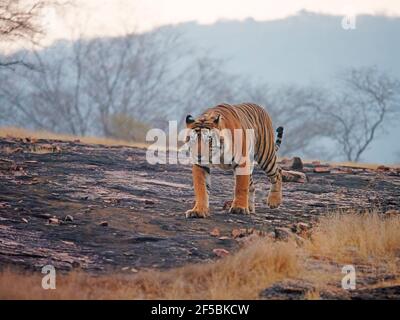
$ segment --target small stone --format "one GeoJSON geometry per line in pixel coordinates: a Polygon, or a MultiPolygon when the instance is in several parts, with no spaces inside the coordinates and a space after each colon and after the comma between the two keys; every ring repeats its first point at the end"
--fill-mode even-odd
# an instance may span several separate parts
{"type": "Polygon", "coordinates": [[[300,223],[294,224],[292,225],[291,230],[297,235],[303,238],[310,238],[311,236],[311,227],[309,224],[302,222],[298,222],[300,223]]]}
{"type": "Polygon", "coordinates": [[[225,210],[229,210],[232,204],[232,200],[227,200],[229,201],[225,201],[225,202],[222,209],[225,210]]]}
{"type": "Polygon", "coordinates": [[[28,220],[26,218],[22,218],[22,222],[27,223],[28,223],[28,220]]]}
{"type": "Polygon", "coordinates": [[[232,230],[231,234],[234,239],[241,237],[244,237],[246,234],[246,229],[241,228],[241,229],[236,228],[232,230]]]}
{"type": "Polygon", "coordinates": [[[61,242],[65,244],[70,246],[74,246],[75,244],[73,242],[69,241],[61,240],[61,242]]]}
{"type": "Polygon", "coordinates": [[[129,267],[122,267],[121,269],[122,271],[126,271],[129,270],[129,267]]]}
{"type": "Polygon", "coordinates": [[[298,246],[302,246],[304,243],[304,239],[298,235],[294,233],[288,228],[282,228],[284,227],[280,228],[275,228],[275,240],[281,241],[285,241],[294,240],[295,242],[298,246]]]}
{"type": "Polygon", "coordinates": [[[314,170],[315,173],[329,173],[331,172],[331,168],[327,167],[315,167],[314,170]]]}
{"type": "Polygon", "coordinates": [[[266,238],[267,237],[271,239],[275,239],[276,237],[275,232],[273,231],[269,232],[266,234],[266,238]]]}
{"type": "Polygon", "coordinates": [[[287,241],[292,235],[292,233],[290,229],[289,228],[277,227],[279,228],[275,228],[274,233],[275,231],[275,239],[278,240],[283,241],[287,241]]]}
{"type": "Polygon", "coordinates": [[[104,226],[104,227],[108,226],[108,222],[107,221],[103,221],[99,223],[100,226],[104,226]]]}
{"type": "Polygon", "coordinates": [[[282,170],[282,178],[283,182],[292,182],[305,183],[307,180],[307,176],[302,172],[290,171],[282,170]]]}
{"type": "MultiPolygon", "coordinates": [[[[240,244],[244,246],[246,246],[260,239],[260,235],[256,233],[253,233],[245,237],[237,238],[236,241],[240,244]]],[[[275,234],[273,233],[272,232],[273,236],[273,240],[275,238],[275,234]]]]}
{"type": "Polygon", "coordinates": [[[73,216],[69,215],[67,215],[66,217],[65,215],[64,221],[71,222],[74,220],[73,216]]]}
{"type": "Polygon", "coordinates": [[[49,224],[57,225],[61,223],[60,222],[59,219],[58,219],[54,217],[53,218],[49,218],[48,221],[49,224]]]}
{"type": "Polygon", "coordinates": [[[385,215],[389,217],[399,216],[400,218],[400,212],[399,210],[395,210],[391,209],[393,210],[389,210],[385,212],[385,215]]]}
{"type": "Polygon", "coordinates": [[[152,200],[146,199],[145,201],[145,205],[152,205],[156,203],[152,200]]]}
{"type": "Polygon", "coordinates": [[[135,268],[131,268],[131,270],[130,271],[134,273],[137,273],[139,271],[135,268]]]}
{"type": "Polygon", "coordinates": [[[293,170],[302,170],[303,168],[303,163],[300,157],[293,157],[288,164],[289,168],[293,170]]]}
{"type": "Polygon", "coordinates": [[[231,238],[227,236],[223,236],[218,238],[220,240],[230,240],[231,238]]]}
{"type": "Polygon", "coordinates": [[[300,223],[297,223],[298,230],[308,230],[310,228],[308,224],[303,222],[298,222],[300,223]]]}
{"type": "Polygon", "coordinates": [[[221,248],[215,248],[217,249],[213,249],[213,253],[219,257],[224,257],[230,254],[228,250],[221,248]]]}
{"type": "Polygon", "coordinates": [[[219,229],[215,227],[210,233],[210,235],[216,237],[220,236],[220,231],[219,229]]]}

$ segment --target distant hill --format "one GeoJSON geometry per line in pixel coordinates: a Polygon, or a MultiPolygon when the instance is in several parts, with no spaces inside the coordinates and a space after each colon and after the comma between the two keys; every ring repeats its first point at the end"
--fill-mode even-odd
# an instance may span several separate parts
{"type": "Polygon", "coordinates": [[[253,78],[267,81],[273,83],[286,83],[290,82],[302,84],[313,82],[328,81],[337,71],[350,66],[357,66],[376,65],[391,72],[400,78],[400,18],[394,18],[382,16],[359,16],[356,20],[356,30],[343,30],[341,22],[343,17],[337,16],[321,15],[302,11],[298,14],[281,20],[256,22],[252,19],[241,21],[221,21],[211,25],[200,25],[194,22],[180,24],[175,26],[190,42],[203,49],[210,55],[226,59],[227,65],[230,71],[248,75],[253,78]]]}

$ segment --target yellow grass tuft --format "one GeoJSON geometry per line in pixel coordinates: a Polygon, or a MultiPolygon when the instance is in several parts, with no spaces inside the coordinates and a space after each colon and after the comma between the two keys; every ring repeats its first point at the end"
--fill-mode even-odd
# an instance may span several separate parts
{"type": "Polygon", "coordinates": [[[0,299],[151,299],[256,299],[260,291],[274,282],[287,277],[291,277],[300,273],[297,259],[293,243],[275,243],[270,240],[262,239],[230,256],[213,263],[207,263],[187,266],[167,271],[145,271],[133,276],[112,275],[95,277],[86,275],[82,273],[73,273],[57,278],[57,290],[42,290],[41,285],[42,274],[33,275],[21,275],[7,270],[0,275],[0,299]]]}
{"type": "Polygon", "coordinates": [[[400,216],[383,217],[375,210],[370,212],[358,213],[352,212],[348,213],[335,213],[329,216],[321,218],[318,226],[313,234],[311,244],[309,247],[312,253],[317,254],[335,259],[336,261],[353,262],[361,261],[366,263],[394,262],[400,254],[400,216]]]}
{"type": "Polygon", "coordinates": [[[124,146],[144,148],[148,146],[147,144],[138,142],[128,141],[101,137],[79,136],[64,134],[60,134],[47,131],[33,131],[25,129],[13,127],[0,127],[0,137],[7,138],[7,137],[20,138],[26,138],[26,137],[38,139],[48,139],[68,141],[74,141],[78,140],[83,143],[90,144],[100,144],[110,146],[124,146]]]}
{"type": "MultiPolygon", "coordinates": [[[[343,295],[340,283],[342,277],[341,268],[342,264],[349,262],[354,264],[361,263],[364,269],[367,267],[371,270],[383,266],[391,266],[390,270],[399,277],[400,217],[396,216],[384,217],[373,211],[360,214],[353,212],[333,214],[322,218],[312,233],[312,240],[306,240],[301,248],[291,242],[275,242],[268,238],[262,238],[251,242],[236,253],[214,262],[193,264],[165,271],[149,270],[130,275],[114,274],[95,276],[80,272],[73,272],[66,275],[57,275],[56,290],[45,290],[41,289],[42,273],[23,274],[8,270],[4,271],[0,274],[0,299],[257,299],[261,291],[275,283],[288,279],[310,283],[313,287],[305,294],[304,299],[320,299],[320,294],[326,290],[335,290],[343,295]]],[[[391,281],[398,282],[400,278],[396,278],[391,281]]]]}

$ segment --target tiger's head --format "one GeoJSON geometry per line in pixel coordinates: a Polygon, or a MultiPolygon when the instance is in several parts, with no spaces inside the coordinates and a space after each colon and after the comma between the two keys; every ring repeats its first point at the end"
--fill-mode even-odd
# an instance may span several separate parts
{"type": "Polygon", "coordinates": [[[186,142],[188,146],[191,157],[194,163],[204,166],[212,164],[220,164],[223,145],[224,147],[224,137],[221,133],[221,128],[223,120],[222,116],[219,114],[204,114],[196,119],[189,115],[186,118],[186,125],[187,129],[186,142]]]}

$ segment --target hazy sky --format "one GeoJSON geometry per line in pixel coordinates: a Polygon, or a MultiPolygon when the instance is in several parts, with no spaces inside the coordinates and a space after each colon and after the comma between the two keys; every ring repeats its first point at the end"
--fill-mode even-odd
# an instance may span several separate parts
{"type": "Polygon", "coordinates": [[[82,33],[88,36],[107,35],[117,35],[132,29],[143,31],[160,25],[190,21],[197,21],[201,23],[212,23],[220,19],[243,19],[250,17],[259,20],[280,19],[304,9],[316,12],[341,15],[366,13],[371,14],[381,13],[400,16],[400,0],[277,0],[147,0],[72,0],[73,5],[57,9],[48,10],[45,20],[47,27],[47,42],[59,38],[68,38],[82,33]]]}
{"type": "MultiPolygon", "coordinates": [[[[301,10],[306,10],[314,12],[339,15],[374,14],[383,14],[395,16],[400,16],[400,0],[56,0],[62,3],[69,4],[47,9],[44,14],[43,22],[46,35],[41,40],[42,45],[50,45],[55,39],[76,38],[82,35],[89,37],[104,35],[109,36],[120,35],[129,31],[145,31],[161,25],[192,21],[196,21],[203,24],[209,24],[221,19],[233,19],[242,20],[250,17],[256,20],[267,20],[284,18],[301,10]]],[[[14,50],[27,46],[25,43],[0,43],[0,51],[10,53],[14,50]]]]}

